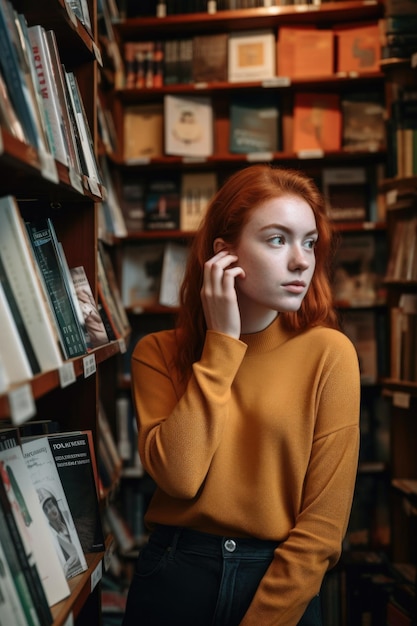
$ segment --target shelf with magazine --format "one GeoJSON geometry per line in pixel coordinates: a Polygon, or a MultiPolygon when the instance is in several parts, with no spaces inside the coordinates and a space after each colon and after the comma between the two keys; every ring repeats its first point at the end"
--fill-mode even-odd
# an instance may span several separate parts
{"type": "MultiPolygon", "coordinates": [[[[86,27],[64,0],[34,3],[17,0],[10,2],[2,0],[0,4],[0,80],[1,96],[0,119],[0,164],[2,171],[0,186],[0,314],[2,330],[0,344],[0,452],[2,456],[0,485],[2,521],[1,549],[13,544],[6,558],[27,581],[5,599],[2,585],[2,609],[15,611],[16,623],[61,625],[70,621],[78,626],[100,622],[100,581],[112,540],[110,535],[87,545],[86,517],[90,515],[90,502],[94,504],[96,514],[100,505],[95,471],[101,424],[98,413],[99,378],[115,380],[116,356],[125,350],[123,337],[98,339],[96,323],[103,324],[98,305],[98,205],[105,193],[96,159],[96,100],[97,64],[101,58],[96,42],[95,1],[81,3],[91,18],[86,27]],[[31,488],[47,533],[36,538],[37,550],[30,551],[31,520],[20,539],[19,525],[7,503],[13,492],[18,499],[20,484],[6,477],[4,455],[12,452],[29,471],[27,438],[36,436],[35,445],[45,450],[72,448],[74,456],[59,466],[82,467],[75,460],[83,455],[74,447],[82,444],[90,479],[78,483],[79,500],[85,507],[83,528],[66,487],[57,505],[67,523],[67,538],[54,536],[48,526],[47,509],[54,504],[50,494],[40,497],[42,489],[33,476],[24,483],[31,488]],[[58,561],[49,560],[48,577],[40,576],[42,551],[46,553],[49,544],[58,561]],[[50,595],[51,586],[61,580],[60,597],[50,595]],[[89,484],[91,501],[80,494],[89,484]],[[16,617],[23,612],[32,616],[24,621],[16,617]],[[5,443],[7,431],[14,437],[5,443]],[[85,285],[91,290],[86,301],[85,285]],[[65,433],[66,442],[56,439],[65,433]]],[[[57,456],[49,467],[59,467],[57,456]]],[[[29,507],[28,516],[34,518],[34,511],[29,507]]]]}

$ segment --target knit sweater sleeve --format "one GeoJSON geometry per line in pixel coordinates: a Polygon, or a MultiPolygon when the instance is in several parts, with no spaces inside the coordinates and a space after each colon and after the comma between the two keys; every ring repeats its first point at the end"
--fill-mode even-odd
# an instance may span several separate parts
{"type": "Polygon", "coordinates": [[[323,577],[327,570],[335,565],[340,555],[343,538],[346,532],[352,501],[357,468],[359,441],[359,409],[360,385],[358,361],[356,352],[346,337],[340,335],[339,350],[334,350],[328,366],[322,373],[322,381],[318,397],[316,427],[310,459],[304,483],[303,498],[299,513],[287,538],[275,551],[275,557],[260,584],[252,602],[240,626],[297,626],[310,600],[319,592],[323,577]]]}
{"type": "Polygon", "coordinates": [[[228,404],[232,382],[246,352],[246,344],[221,333],[208,331],[201,359],[193,365],[192,375],[185,389],[175,383],[175,377],[173,373],[172,358],[175,348],[174,334],[169,335],[171,340],[161,346],[159,333],[149,335],[140,341],[133,353],[132,362],[133,394],[136,410],[139,417],[139,450],[143,466],[164,492],[176,498],[190,499],[195,497],[207,474],[211,461],[220,441],[228,411],[228,404]]]}

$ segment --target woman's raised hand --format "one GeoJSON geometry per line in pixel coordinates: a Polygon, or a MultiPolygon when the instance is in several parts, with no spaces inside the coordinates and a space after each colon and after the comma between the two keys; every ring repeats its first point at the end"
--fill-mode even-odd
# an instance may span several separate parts
{"type": "Polygon", "coordinates": [[[241,320],[235,284],[235,278],[245,276],[244,270],[240,267],[234,265],[238,260],[237,256],[230,254],[226,250],[222,250],[207,261],[204,266],[203,285],[201,291],[201,297],[207,328],[213,330],[227,334],[235,338],[239,338],[241,331],[241,320]]]}

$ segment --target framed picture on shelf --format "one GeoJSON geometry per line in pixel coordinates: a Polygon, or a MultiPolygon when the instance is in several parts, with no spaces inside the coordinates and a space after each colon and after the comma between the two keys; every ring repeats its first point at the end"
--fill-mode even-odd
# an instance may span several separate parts
{"type": "Polygon", "coordinates": [[[276,47],[275,36],[272,30],[260,30],[249,32],[238,32],[232,33],[229,37],[228,62],[228,72],[229,82],[235,82],[256,81],[268,79],[275,77],[276,69],[276,47]]]}
{"type": "Polygon", "coordinates": [[[213,110],[210,98],[202,97],[180,97],[168,95],[164,98],[165,130],[165,154],[188,157],[207,157],[213,154],[213,110]]]}

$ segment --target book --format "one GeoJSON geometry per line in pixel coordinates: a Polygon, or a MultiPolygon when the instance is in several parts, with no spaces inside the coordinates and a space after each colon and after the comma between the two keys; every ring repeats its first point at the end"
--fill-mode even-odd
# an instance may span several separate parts
{"type": "Polygon", "coordinates": [[[99,158],[99,163],[102,174],[103,184],[105,187],[107,192],[100,203],[100,209],[104,215],[106,226],[106,232],[111,233],[117,237],[126,237],[127,233],[127,230],[122,209],[115,188],[108,161],[107,156],[101,155],[99,158]]]}
{"type": "Polygon", "coordinates": [[[86,166],[86,170],[85,174],[90,178],[97,183],[101,183],[101,176],[99,172],[90,128],[85,111],[76,76],[72,71],[64,71],[69,96],[73,111],[78,133],[82,153],[86,166]]]}
{"type": "Polygon", "coordinates": [[[342,320],[342,329],[354,344],[358,354],[360,371],[361,385],[375,385],[378,379],[378,368],[376,326],[375,315],[373,310],[365,310],[363,311],[345,311],[342,320]]]}
{"type": "Polygon", "coordinates": [[[365,167],[352,167],[335,168],[331,167],[325,167],[322,171],[322,190],[326,200],[328,214],[334,221],[366,221],[369,216],[369,212],[368,199],[371,191],[368,181],[367,171],[365,167]]]}
{"type": "MultiPolygon", "coordinates": [[[[0,545],[4,553],[5,561],[4,566],[10,570],[15,590],[19,601],[19,605],[16,609],[15,614],[17,620],[22,620],[22,616],[19,608],[23,610],[23,626],[42,626],[38,612],[38,606],[32,592],[32,588],[30,568],[18,529],[12,513],[10,504],[2,481],[0,479],[0,545]]],[[[51,623],[48,619],[45,623],[49,624],[51,623]]]]}
{"type": "Polygon", "coordinates": [[[55,158],[66,166],[69,162],[68,156],[69,148],[64,130],[63,116],[59,99],[55,80],[51,70],[52,64],[48,47],[44,28],[39,25],[35,25],[28,28],[28,33],[31,45],[36,70],[41,89],[42,103],[46,111],[51,131],[50,135],[51,145],[51,151],[55,158]]]}
{"type": "Polygon", "coordinates": [[[28,142],[36,148],[46,150],[40,131],[36,117],[36,104],[33,100],[29,83],[30,77],[30,70],[27,65],[27,60],[24,56],[17,31],[12,6],[7,0],[1,0],[0,5],[0,65],[9,95],[17,115],[22,125],[28,142]]]}
{"type": "Polygon", "coordinates": [[[0,337],[0,354],[5,355],[4,364],[8,384],[20,383],[31,378],[33,374],[25,349],[24,345],[21,339],[5,294],[2,283],[0,281],[0,326],[2,330],[0,337]]]}
{"type": "Polygon", "coordinates": [[[57,333],[40,281],[32,254],[27,232],[15,198],[11,196],[0,197],[0,254],[6,274],[11,286],[38,361],[42,371],[58,368],[62,365],[62,360],[57,333]]]}
{"type": "Polygon", "coordinates": [[[238,31],[230,33],[228,40],[228,78],[229,82],[236,82],[257,81],[270,79],[274,77],[276,73],[276,46],[275,35],[271,29],[266,29],[255,31],[238,31]]]}
{"type": "Polygon", "coordinates": [[[21,141],[27,143],[27,139],[22,125],[18,117],[14,106],[10,98],[6,84],[1,73],[0,74],[0,121],[2,128],[6,129],[9,133],[21,141]]]}
{"type": "Polygon", "coordinates": [[[159,300],[160,282],[163,262],[164,248],[163,244],[156,243],[147,245],[125,245],[123,253],[121,280],[121,286],[122,300],[125,307],[136,309],[157,305],[159,300]]]}
{"type": "Polygon", "coordinates": [[[205,82],[227,82],[228,78],[228,35],[225,33],[215,33],[207,35],[196,35],[193,39],[193,47],[192,70],[194,83],[205,82]]]}
{"type": "Polygon", "coordinates": [[[181,183],[180,210],[180,229],[184,231],[193,231],[197,230],[205,213],[209,203],[214,196],[218,187],[216,172],[188,172],[181,175],[181,183]]]}
{"type": "Polygon", "coordinates": [[[55,317],[63,351],[66,358],[73,358],[87,353],[87,347],[83,331],[79,324],[79,320],[75,311],[69,286],[62,265],[57,247],[57,242],[52,221],[47,218],[40,218],[36,220],[27,221],[26,225],[32,247],[44,284],[46,293],[55,317]]]}
{"type": "Polygon", "coordinates": [[[115,190],[118,197],[127,231],[130,232],[140,231],[144,229],[144,221],[145,217],[144,202],[146,183],[145,179],[132,172],[126,171],[122,173],[120,171],[114,173],[114,178],[115,190]]]}
{"type": "Polygon", "coordinates": [[[49,52],[49,57],[51,64],[50,69],[55,87],[60,106],[62,117],[62,130],[65,137],[68,150],[68,165],[80,175],[82,171],[82,165],[78,153],[77,144],[77,140],[74,129],[75,119],[73,120],[71,115],[72,109],[66,85],[66,82],[55,33],[53,30],[45,30],[45,37],[49,52]]]}
{"type": "Polygon", "coordinates": [[[340,107],[340,98],[338,94],[306,92],[297,92],[294,97],[293,118],[293,152],[312,151],[324,151],[341,150],[341,133],[342,123],[340,107]]]}
{"type": "MultiPolygon", "coordinates": [[[[14,583],[13,574],[7,559],[6,553],[3,549],[1,541],[4,539],[0,536],[0,613],[4,622],[16,626],[26,626],[27,623],[23,608],[21,604],[17,590],[14,583]]],[[[0,524],[3,521],[0,516],[0,524]]]]}
{"type": "Polygon", "coordinates": [[[386,121],[385,123],[386,111],[385,106],[378,95],[356,93],[341,98],[342,123],[342,145],[343,149],[351,151],[360,150],[376,151],[385,149],[386,145],[386,121]]]}
{"type": "Polygon", "coordinates": [[[168,242],[165,246],[164,250],[161,277],[159,297],[159,303],[164,306],[175,307],[179,307],[179,291],[183,278],[188,255],[188,246],[172,242],[168,242]]]}
{"type": "Polygon", "coordinates": [[[113,262],[108,249],[101,240],[98,243],[99,259],[99,267],[102,267],[112,295],[117,315],[120,322],[120,326],[124,336],[128,335],[131,329],[129,320],[122,302],[122,299],[119,286],[119,281],[117,280],[113,262]]]}
{"type": "Polygon", "coordinates": [[[342,239],[336,252],[333,264],[333,294],[335,302],[340,305],[349,306],[371,306],[384,301],[384,293],[381,288],[384,270],[380,263],[385,258],[382,252],[381,242],[377,240],[374,234],[365,232],[358,234],[347,234],[342,239]]]}
{"type": "Polygon", "coordinates": [[[345,72],[349,73],[354,72],[379,72],[380,50],[380,38],[379,27],[377,23],[370,23],[368,24],[349,24],[337,27],[336,31],[337,45],[337,72],[345,72]]]}
{"type": "Polygon", "coordinates": [[[39,362],[37,358],[28,332],[26,328],[24,320],[20,310],[12,288],[7,276],[1,255],[0,256],[0,282],[6,303],[9,309],[24,349],[27,360],[28,359],[30,368],[33,375],[37,374],[41,371],[39,362]]]}
{"type": "Polygon", "coordinates": [[[150,104],[142,104],[126,107],[123,117],[123,152],[124,160],[131,162],[137,159],[146,159],[163,156],[164,150],[164,132],[163,107],[162,103],[154,103],[150,104]]]}
{"type": "Polygon", "coordinates": [[[8,447],[0,451],[0,471],[17,525],[23,540],[27,547],[27,553],[33,554],[42,584],[50,607],[70,595],[69,587],[60,561],[57,555],[47,521],[41,508],[38,496],[24,459],[21,447],[17,444],[13,447],[8,447]]]}
{"type": "Polygon", "coordinates": [[[22,438],[22,447],[23,455],[33,483],[37,491],[42,509],[47,519],[52,537],[54,541],[55,549],[65,573],[66,578],[69,579],[86,570],[87,564],[69,506],[49,444],[47,436],[33,439],[22,438]]]}
{"type": "Polygon", "coordinates": [[[48,436],[49,443],[74,522],[77,533],[84,553],[101,551],[105,550],[104,538],[97,492],[94,444],[91,431],[77,431],[54,434],[48,436]]]}
{"type": "Polygon", "coordinates": [[[70,269],[71,276],[84,319],[92,347],[97,347],[106,344],[109,340],[102,320],[97,307],[87,275],[83,266],[78,266],[70,269]]]}
{"type": "Polygon", "coordinates": [[[335,40],[333,31],[329,29],[319,29],[308,26],[300,26],[294,27],[282,26],[278,29],[277,48],[277,76],[287,76],[291,78],[312,78],[322,76],[331,76],[334,72],[334,62],[335,40]]]}
{"type": "Polygon", "coordinates": [[[160,178],[150,181],[146,188],[144,203],[145,218],[144,225],[146,230],[174,230],[179,228],[180,212],[180,186],[178,180],[173,177],[169,178],[165,176],[161,176],[160,178]]]}
{"type": "Polygon", "coordinates": [[[206,97],[178,96],[166,95],[164,99],[164,118],[165,122],[164,131],[165,153],[169,155],[175,155],[189,157],[207,157],[213,154],[213,112],[211,98],[206,97]]]}
{"type": "Polygon", "coordinates": [[[274,152],[278,150],[279,142],[279,110],[275,100],[259,102],[259,98],[246,98],[233,99],[230,105],[230,130],[229,149],[231,153],[263,153],[274,152]]]}

